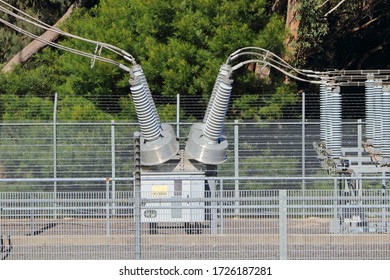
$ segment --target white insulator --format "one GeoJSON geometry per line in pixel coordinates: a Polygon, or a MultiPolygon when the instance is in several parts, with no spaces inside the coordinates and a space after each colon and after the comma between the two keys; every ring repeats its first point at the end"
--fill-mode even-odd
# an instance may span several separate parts
{"type": "Polygon", "coordinates": [[[382,89],[382,81],[380,80],[374,80],[374,85],[373,89],[374,97],[374,114],[373,145],[375,147],[381,147],[382,133],[382,96],[383,92],[382,89]]]}
{"type": "Polygon", "coordinates": [[[151,107],[155,115],[155,117],[159,125],[161,125],[161,123],[152,95],[148,85],[146,77],[141,66],[137,64],[132,66],[131,70],[134,77],[137,77],[142,81],[146,95],[148,98],[151,105],[151,107]]]}
{"type": "Polygon", "coordinates": [[[218,75],[212,91],[205,114],[203,121],[204,124],[208,118],[211,108],[214,102],[214,100],[219,88],[219,86],[221,82],[224,78],[228,78],[230,75],[232,70],[230,65],[224,64],[220,67],[220,69],[218,75]]]}
{"type": "Polygon", "coordinates": [[[374,113],[374,75],[372,74],[367,74],[367,79],[365,83],[365,111],[366,117],[365,115],[366,125],[366,131],[365,129],[366,141],[368,143],[372,143],[374,136],[374,118],[375,120],[374,113]]]}
{"type": "Polygon", "coordinates": [[[218,86],[216,94],[208,115],[207,119],[205,120],[205,124],[203,130],[203,135],[209,139],[213,141],[217,141],[221,137],[224,125],[224,120],[227,111],[232,89],[233,80],[227,79],[226,78],[221,80],[218,86]]]}
{"type": "Polygon", "coordinates": [[[334,158],[338,158],[342,156],[342,150],[341,152],[342,144],[342,111],[341,100],[340,87],[336,87],[332,89],[331,98],[331,134],[331,138],[329,144],[329,148],[331,152],[331,156],[334,158]]]}
{"type": "Polygon", "coordinates": [[[142,135],[146,141],[153,141],[159,138],[161,134],[161,130],[150,102],[144,87],[142,80],[138,77],[134,77],[134,78],[130,80],[131,87],[130,88],[132,94],[133,100],[137,115],[142,135]]]}
{"type": "Polygon", "coordinates": [[[328,148],[332,138],[332,103],[332,88],[330,85],[326,85],[325,90],[325,119],[324,121],[326,129],[325,140],[326,145],[328,148]]]}
{"type": "Polygon", "coordinates": [[[327,106],[327,99],[326,84],[320,84],[320,139],[321,141],[326,143],[327,121],[326,122],[327,106]]]}
{"type": "Polygon", "coordinates": [[[386,158],[390,158],[390,86],[383,86],[382,107],[382,114],[383,112],[382,119],[382,156],[386,158]]]}

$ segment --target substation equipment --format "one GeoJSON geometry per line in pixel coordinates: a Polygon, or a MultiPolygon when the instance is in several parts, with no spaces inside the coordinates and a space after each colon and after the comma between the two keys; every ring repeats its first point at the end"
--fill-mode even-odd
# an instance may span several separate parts
{"type": "Polygon", "coordinates": [[[365,197],[363,186],[363,180],[372,177],[379,177],[381,181],[381,194],[385,196],[386,178],[390,171],[390,99],[389,70],[339,70],[327,72],[323,77],[320,86],[320,141],[312,143],[324,169],[339,179],[334,180],[334,188],[340,198],[337,202],[338,206],[329,230],[334,233],[343,233],[390,232],[386,214],[388,209],[384,206],[381,211],[381,221],[371,221],[370,217],[371,213],[364,205],[369,198],[365,197]],[[365,125],[358,124],[358,138],[356,147],[343,147],[342,118],[342,102],[341,91],[344,86],[351,86],[364,87],[365,95],[365,125]]]}
{"type": "Polygon", "coordinates": [[[192,126],[185,142],[180,144],[171,125],[161,123],[149,87],[142,69],[131,54],[113,45],[76,36],[49,25],[0,0],[0,11],[16,19],[35,26],[94,46],[96,52],[90,53],[71,48],[47,40],[42,36],[37,36],[7,20],[0,18],[1,23],[33,39],[62,50],[91,59],[91,69],[99,61],[111,64],[130,74],[130,87],[140,127],[139,146],[139,162],[137,171],[141,192],[141,221],[149,224],[151,233],[157,233],[159,223],[183,223],[187,233],[200,233],[208,221],[213,233],[216,227],[217,211],[212,199],[216,194],[216,182],[213,178],[217,175],[218,166],[226,161],[228,144],[223,132],[224,120],[232,90],[232,75],[234,71],[246,65],[254,63],[261,68],[261,74],[269,73],[270,67],[284,74],[288,77],[300,81],[320,85],[320,141],[313,144],[322,165],[330,174],[335,175],[334,188],[343,193],[343,198],[336,209],[342,209],[335,214],[331,231],[336,233],[345,232],[390,231],[386,219],[387,208],[383,207],[382,221],[380,225],[371,225],[366,218],[367,210],[364,205],[363,179],[367,174],[382,175],[383,195],[386,184],[385,178],[390,171],[390,93],[389,79],[390,70],[349,70],[315,71],[294,68],[278,56],[267,50],[256,47],[246,47],[233,52],[220,68],[203,121],[192,126]],[[343,148],[341,88],[352,85],[365,87],[365,128],[364,139],[359,139],[357,147],[343,148]],[[102,56],[103,50],[120,57],[121,62],[102,56]],[[121,61],[132,63],[131,67],[125,66],[121,61]]]}
{"type": "Polygon", "coordinates": [[[141,216],[141,221],[149,224],[150,233],[157,233],[160,227],[166,227],[168,223],[183,223],[186,233],[201,233],[206,221],[214,221],[213,231],[215,229],[216,209],[209,207],[211,202],[207,202],[204,198],[213,197],[216,192],[216,181],[207,178],[216,176],[217,166],[227,161],[227,150],[228,144],[226,138],[222,133],[224,124],[224,119],[232,90],[231,69],[228,65],[223,65],[216,81],[203,123],[195,124],[191,127],[184,149],[179,142],[171,125],[161,123],[144,74],[140,66],[136,65],[131,68],[130,75],[130,89],[132,94],[141,131],[140,138],[140,174],[142,207],[141,216]],[[160,222],[166,224],[161,226],[160,222]]]}

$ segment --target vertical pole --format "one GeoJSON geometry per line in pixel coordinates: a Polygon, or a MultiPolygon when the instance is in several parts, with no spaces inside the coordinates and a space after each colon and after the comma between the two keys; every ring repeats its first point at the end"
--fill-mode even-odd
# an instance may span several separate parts
{"type": "Polygon", "coordinates": [[[134,205],[135,239],[135,259],[140,261],[141,257],[141,156],[140,139],[141,135],[139,132],[135,132],[134,135],[134,205]]]}
{"type": "MultiPolygon", "coordinates": [[[[305,105],[305,92],[302,92],[302,133],[301,137],[302,141],[302,187],[303,196],[305,197],[306,183],[305,179],[304,179],[306,175],[305,162],[305,144],[306,146],[305,139],[305,124],[306,120],[305,105]]],[[[302,209],[303,218],[305,218],[305,208],[302,209]]],[[[303,200],[302,202],[304,206],[305,204],[305,200],[303,200]]]]}
{"type": "MultiPolygon", "coordinates": [[[[235,120],[234,123],[234,176],[237,178],[239,177],[239,127],[238,120],[235,120]]],[[[236,197],[235,206],[236,206],[235,211],[235,213],[238,217],[240,210],[238,207],[239,205],[238,199],[240,195],[239,194],[239,180],[235,179],[235,199],[236,197]]]]}
{"type": "Polygon", "coordinates": [[[211,208],[212,206],[210,213],[211,211],[211,234],[217,234],[217,212],[216,193],[216,181],[212,180],[208,180],[210,188],[211,194],[211,208]]]}
{"type": "Polygon", "coordinates": [[[358,145],[358,166],[361,166],[362,164],[362,148],[363,150],[362,143],[362,136],[363,138],[362,131],[362,120],[360,119],[358,119],[357,135],[358,137],[357,141],[358,145]]]}
{"type": "Polygon", "coordinates": [[[30,205],[31,209],[30,214],[30,235],[33,236],[35,235],[35,210],[34,210],[36,205],[35,204],[35,195],[33,194],[29,196],[31,200],[30,205]]]}
{"type": "Polygon", "coordinates": [[[224,195],[223,190],[223,179],[220,179],[220,197],[221,201],[220,216],[221,216],[220,221],[220,234],[224,234],[224,208],[223,199],[224,195]]]}
{"type": "MultiPolygon", "coordinates": [[[[115,122],[113,119],[111,122],[111,155],[112,167],[112,171],[111,178],[115,178],[116,176],[116,166],[115,147],[115,122]]],[[[115,207],[116,191],[116,182],[114,179],[112,182],[112,195],[111,197],[113,202],[112,203],[112,214],[115,215],[116,213],[115,207]]]]}
{"type": "Polygon", "coordinates": [[[330,232],[333,233],[340,233],[340,224],[338,218],[338,181],[335,177],[334,181],[333,198],[334,211],[333,218],[333,224],[330,232]]]}
{"type": "Polygon", "coordinates": [[[108,178],[106,178],[106,236],[109,236],[110,234],[110,202],[109,204],[110,198],[110,179],[108,178]]]}
{"type": "Polygon", "coordinates": [[[180,136],[180,94],[177,94],[177,105],[176,110],[177,108],[176,113],[176,127],[177,133],[176,131],[177,137],[178,139],[180,136]]]}
{"type": "MultiPolygon", "coordinates": [[[[386,211],[385,204],[386,202],[383,198],[382,205],[383,203],[382,212],[382,225],[383,233],[386,233],[387,231],[387,226],[386,211]]],[[[382,197],[385,197],[386,193],[386,178],[385,180],[386,173],[384,170],[382,173],[383,178],[382,181],[382,197]]]]}
{"type": "Polygon", "coordinates": [[[279,193],[279,246],[280,260],[286,260],[288,259],[287,252],[288,254],[287,241],[287,190],[280,190],[279,193]]]}
{"type": "MultiPolygon", "coordinates": [[[[302,142],[302,177],[303,179],[306,175],[305,164],[305,124],[306,120],[305,111],[305,92],[302,92],[302,138],[301,136],[302,142]]],[[[306,183],[304,179],[302,181],[302,190],[305,190],[306,188],[306,183]]]]}
{"type": "MultiPolygon", "coordinates": [[[[56,91],[54,99],[53,118],[53,176],[55,180],[57,177],[57,111],[58,95],[56,91]]],[[[54,210],[53,215],[54,219],[57,219],[57,191],[57,182],[58,181],[54,180],[53,185],[53,192],[54,206],[54,210]]]]}

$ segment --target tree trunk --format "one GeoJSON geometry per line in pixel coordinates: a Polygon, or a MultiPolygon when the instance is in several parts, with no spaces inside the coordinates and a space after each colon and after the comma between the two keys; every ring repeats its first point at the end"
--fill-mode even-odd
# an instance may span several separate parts
{"type": "Polygon", "coordinates": [[[285,57],[287,61],[291,59],[295,54],[296,49],[295,45],[297,45],[295,43],[298,37],[299,19],[299,0],[288,0],[287,6],[286,23],[286,28],[288,32],[288,33],[285,40],[285,44],[287,53],[285,57]]]}
{"type": "MultiPolygon", "coordinates": [[[[48,44],[36,39],[35,39],[25,47],[18,53],[2,68],[2,72],[6,73],[11,71],[17,65],[23,64],[28,60],[35,54],[48,44]]],[[[66,12],[52,27],[56,27],[70,17],[76,7],[83,6],[86,1],[84,0],[77,0],[70,6],[66,12]]],[[[47,41],[54,42],[59,37],[58,33],[48,30],[40,36],[39,36],[42,40],[47,41]]]]}

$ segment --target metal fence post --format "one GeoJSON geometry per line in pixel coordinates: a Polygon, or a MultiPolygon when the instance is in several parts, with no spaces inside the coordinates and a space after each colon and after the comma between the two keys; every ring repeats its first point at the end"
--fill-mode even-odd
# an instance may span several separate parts
{"type": "MultiPolygon", "coordinates": [[[[305,111],[305,92],[302,92],[302,178],[305,178],[306,174],[305,165],[305,142],[305,124],[306,120],[305,111]]],[[[302,190],[305,190],[306,188],[306,183],[304,179],[302,181],[302,190]]]]}
{"type": "Polygon", "coordinates": [[[224,192],[223,188],[224,182],[223,184],[223,179],[220,179],[220,200],[221,198],[220,207],[220,234],[224,234],[224,204],[223,200],[224,196],[224,192]]]}
{"type": "Polygon", "coordinates": [[[280,260],[287,260],[287,229],[287,190],[280,190],[279,193],[279,246],[280,260]]]}
{"type": "MultiPolygon", "coordinates": [[[[53,178],[56,179],[57,177],[57,111],[58,95],[56,92],[54,98],[53,119],[53,178]]],[[[57,204],[57,182],[55,179],[53,183],[53,188],[54,208],[53,215],[54,219],[57,219],[57,208],[56,210],[57,204]]]]}
{"type": "Polygon", "coordinates": [[[177,94],[177,100],[176,121],[177,138],[181,137],[180,136],[180,94],[177,94]]]}
{"type": "MultiPolygon", "coordinates": [[[[115,122],[113,119],[111,122],[111,158],[112,170],[111,178],[115,178],[116,176],[116,166],[115,147],[115,122]]],[[[113,199],[112,206],[112,214],[115,215],[116,213],[115,206],[116,190],[116,183],[114,179],[112,182],[112,201],[113,199]]]]}
{"type": "Polygon", "coordinates": [[[340,223],[338,217],[338,180],[339,179],[335,178],[333,184],[334,184],[333,193],[333,202],[334,206],[333,219],[332,225],[330,231],[332,233],[340,233],[341,229],[340,227],[340,223]]]}
{"type": "Polygon", "coordinates": [[[110,202],[109,204],[110,198],[110,179],[108,178],[106,178],[106,213],[106,236],[109,236],[110,234],[110,202]]]}
{"type": "Polygon", "coordinates": [[[135,259],[140,261],[141,257],[141,200],[141,158],[140,139],[141,135],[139,132],[135,132],[134,135],[134,211],[135,233],[135,259]]]}
{"type": "MultiPolygon", "coordinates": [[[[238,120],[235,120],[234,123],[234,171],[234,175],[236,178],[239,177],[239,129],[238,120]]],[[[236,208],[234,209],[236,215],[239,215],[240,212],[238,199],[239,197],[239,180],[235,180],[235,197],[237,200],[235,203],[236,208]]]]}
{"type": "MultiPolygon", "coordinates": [[[[306,163],[305,158],[306,154],[305,151],[306,147],[305,136],[306,135],[305,128],[306,119],[305,102],[305,92],[302,92],[302,133],[301,137],[302,141],[302,166],[301,164],[302,172],[302,187],[303,197],[305,197],[306,183],[305,179],[304,179],[306,176],[306,171],[305,167],[306,163]]],[[[302,215],[304,219],[306,217],[305,208],[302,209],[302,215]]],[[[303,205],[305,205],[305,201],[302,201],[303,205]]]]}

